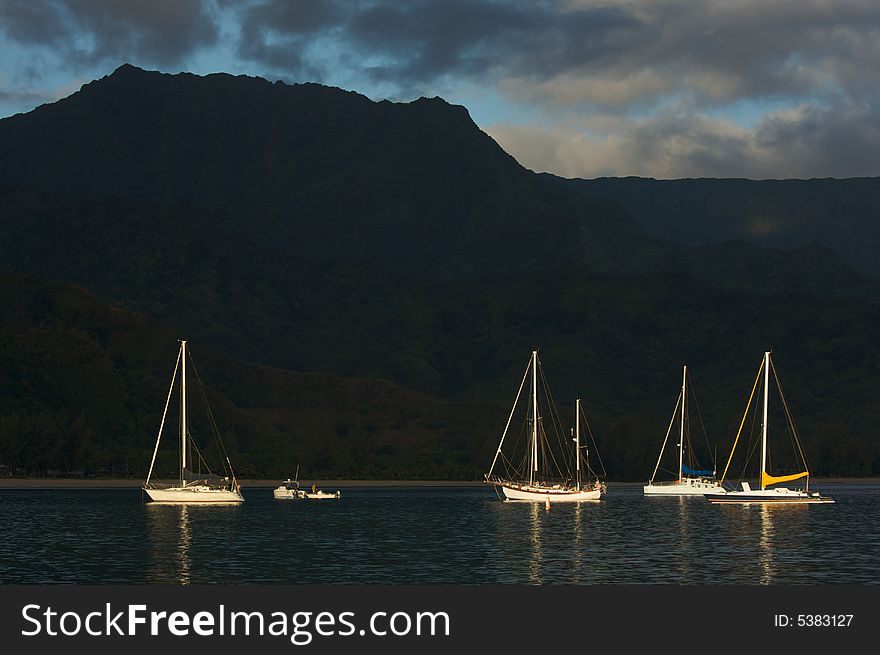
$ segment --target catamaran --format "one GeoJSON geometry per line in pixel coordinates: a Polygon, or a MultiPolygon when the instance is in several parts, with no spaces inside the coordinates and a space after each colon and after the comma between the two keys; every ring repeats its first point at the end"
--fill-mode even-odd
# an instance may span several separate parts
{"type": "MultiPolygon", "coordinates": [[[[698,496],[713,492],[717,493],[726,491],[716,480],[716,472],[712,470],[693,468],[684,463],[685,442],[688,438],[686,431],[688,412],[687,365],[683,369],[682,386],[655,468],[649,481],[643,488],[644,496],[698,496]],[[655,481],[672,428],[675,422],[676,416],[680,416],[680,425],[678,449],[678,470],[677,480],[660,482],[655,481]]],[[[693,458],[693,449],[689,448],[689,455],[693,458]]]]}
{"type": "Polygon", "coordinates": [[[181,340],[180,346],[149,470],[143,489],[150,500],[168,503],[211,503],[218,504],[241,503],[244,499],[221,440],[209,408],[208,413],[225,461],[224,466],[227,474],[224,478],[209,472],[205,473],[191,471],[192,452],[196,451],[200,468],[204,462],[187,428],[187,359],[192,357],[188,353],[186,340],[181,340]],[[164,486],[152,480],[157,455],[178,370],[180,370],[180,392],[179,479],[178,484],[164,486]]]}
{"type": "MultiPolygon", "coordinates": [[[[485,481],[501,493],[506,500],[549,502],[599,501],[606,493],[606,486],[589,465],[589,452],[581,438],[581,417],[586,418],[582,410],[580,399],[576,400],[576,418],[573,439],[575,447],[573,457],[564,448],[555,456],[545,428],[545,422],[540,410],[538,400],[539,373],[540,367],[537,351],[533,351],[525,372],[490,469],[485,475],[485,481]],[[526,452],[519,463],[506,456],[502,450],[530,371],[531,375],[531,392],[524,419],[525,428],[520,435],[526,443],[526,452]],[[505,468],[505,474],[498,475],[494,472],[499,464],[505,468]],[[586,483],[583,479],[584,469],[590,478],[586,483]],[[573,459],[574,471],[570,470],[573,459]]],[[[557,444],[563,444],[561,422],[553,407],[546,381],[541,375],[551,425],[557,437],[557,444]]]]}
{"type": "Polygon", "coordinates": [[[760,489],[751,489],[749,482],[741,481],[741,490],[707,494],[704,497],[711,502],[716,503],[812,504],[821,503],[834,503],[833,499],[809,490],[809,471],[785,397],[769,352],[765,352],[744,415],[721,480],[723,482],[731,461],[763,369],[764,378],[763,391],[763,417],[761,429],[760,489]],[[797,446],[796,451],[803,466],[803,471],[788,475],[774,476],[768,473],[768,413],[770,378],[771,367],[773,372],[794,442],[797,446]],[[770,486],[804,479],[804,487],[799,489],[770,486]]]}

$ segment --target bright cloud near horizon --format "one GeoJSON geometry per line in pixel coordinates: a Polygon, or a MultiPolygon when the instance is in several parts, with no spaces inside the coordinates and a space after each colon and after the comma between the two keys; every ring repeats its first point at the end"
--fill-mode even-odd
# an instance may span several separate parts
{"type": "Polygon", "coordinates": [[[22,112],[73,93],[84,83],[107,74],[124,62],[167,72],[248,74],[291,82],[313,81],[358,91],[374,99],[408,100],[437,95],[468,109],[477,124],[527,167],[570,177],[612,176],[793,178],[880,176],[880,4],[873,0],[542,0],[245,0],[0,0],[0,117],[22,112]]]}

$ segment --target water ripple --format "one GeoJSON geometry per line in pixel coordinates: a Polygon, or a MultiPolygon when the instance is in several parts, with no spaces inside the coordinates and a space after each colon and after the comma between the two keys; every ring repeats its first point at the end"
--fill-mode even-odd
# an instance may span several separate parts
{"type": "Polygon", "coordinates": [[[377,583],[396,584],[429,583],[470,584],[497,583],[558,584],[638,583],[661,584],[781,584],[822,583],[877,584],[880,567],[880,485],[836,485],[825,488],[837,501],[836,505],[790,506],[714,506],[699,498],[643,498],[638,487],[613,488],[606,502],[545,506],[538,504],[501,502],[487,489],[420,489],[374,488],[347,489],[340,501],[313,502],[275,501],[269,489],[246,489],[244,506],[203,507],[144,504],[136,490],[2,490],[0,557],[0,580],[4,583],[377,583]]]}

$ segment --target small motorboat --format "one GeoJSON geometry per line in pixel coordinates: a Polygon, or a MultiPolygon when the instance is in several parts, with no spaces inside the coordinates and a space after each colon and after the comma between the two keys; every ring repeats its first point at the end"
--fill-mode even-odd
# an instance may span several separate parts
{"type": "Polygon", "coordinates": [[[273,490],[273,495],[275,499],[300,499],[305,498],[306,491],[300,489],[298,481],[289,479],[289,478],[273,490]]]}
{"type": "Polygon", "coordinates": [[[338,499],[342,496],[340,491],[330,492],[319,489],[314,483],[309,490],[302,489],[298,481],[299,466],[297,466],[295,477],[292,481],[290,477],[273,491],[274,498],[279,499],[338,499]]]}
{"type": "Polygon", "coordinates": [[[334,492],[330,492],[319,489],[313,484],[310,491],[301,491],[306,499],[337,499],[341,498],[341,491],[337,490],[334,492]]]}

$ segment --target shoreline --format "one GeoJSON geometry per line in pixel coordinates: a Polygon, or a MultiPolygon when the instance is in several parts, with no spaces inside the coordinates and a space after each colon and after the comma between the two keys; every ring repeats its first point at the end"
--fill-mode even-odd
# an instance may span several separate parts
{"type": "MultiPolygon", "coordinates": [[[[0,478],[0,489],[93,489],[140,488],[144,482],[139,479],[121,479],[117,478],[99,479],[65,478],[0,478]]],[[[443,488],[481,487],[486,485],[483,481],[463,480],[366,480],[328,479],[326,480],[301,480],[300,485],[305,488],[315,485],[321,488],[332,487],[349,488],[358,487],[443,488]]],[[[810,481],[818,485],[831,484],[880,484],[880,477],[841,477],[839,478],[815,478],[810,481]]],[[[275,488],[284,481],[278,479],[240,479],[241,488],[275,488]]],[[[641,487],[646,482],[616,482],[612,481],[607,483],[611,488],[641,487]]],[[[169,480],[156,480],[162,483],[174,482],[169,480]]]]}

